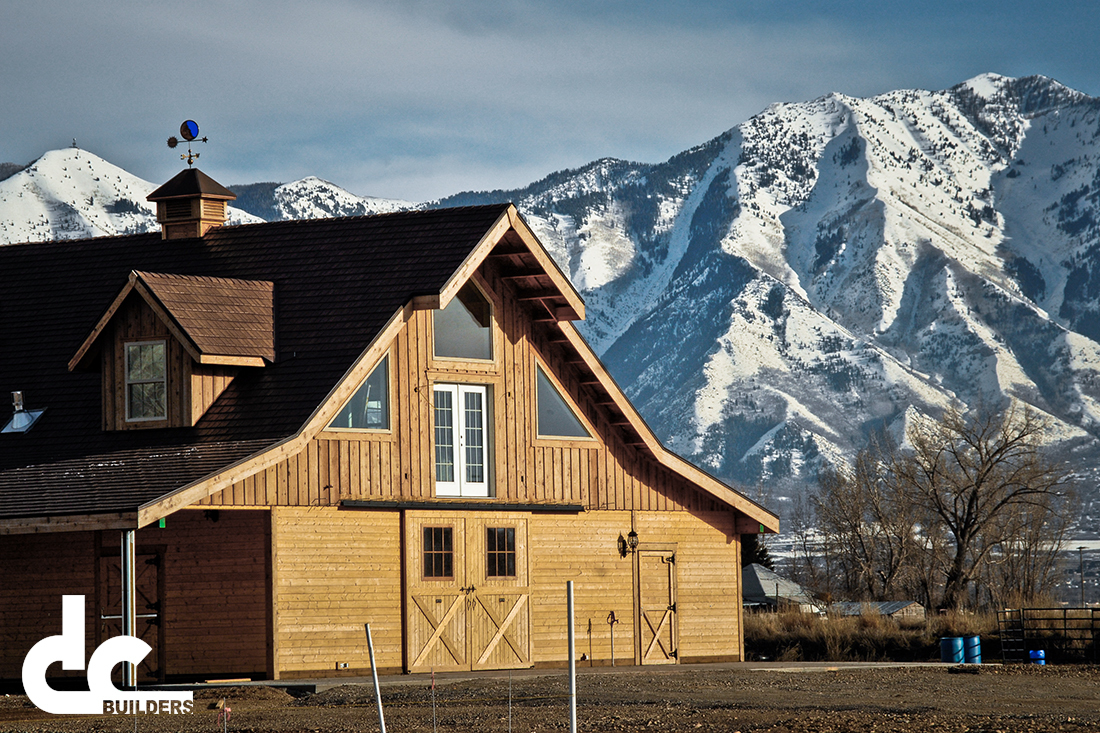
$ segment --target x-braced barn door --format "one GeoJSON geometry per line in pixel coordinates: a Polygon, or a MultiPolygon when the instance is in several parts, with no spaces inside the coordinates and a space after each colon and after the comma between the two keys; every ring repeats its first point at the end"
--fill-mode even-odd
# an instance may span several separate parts
{"type": "Polygon", "coordinates": [[[640,626],[640,660],[642,664],[674,664],[677,660],[677,641],[675,553],[640,550],[638,554],[638,606],[640,626]]]}
{"type": "Polygon", "coordinates": [[[529,591],[527,561],[527,517],[494,513],[468,518],[451,512],[431,514],[410,512],[406,519],[406,563],[408,596],[406,634],[409,671],[495,669],[531,667],[529,591]]]}
{"type": "MultiPolygon", "coordinates": [[[[135,635],[150,645],[152,650],[137,668],[138,681],[164,681],[166,652],[160,638],[163,554],[159,553],[144,553],[139,550],[136,556],[135,570],[136,616],[135,635]]],[[[117,556],[103,555],[100,559],[97,645],[108,639],[122,634],[122,584],[121,559],[117,556]]],[[[119,664],[113,671],[116,683],[120,681],[122,668],[119,664]]]]}

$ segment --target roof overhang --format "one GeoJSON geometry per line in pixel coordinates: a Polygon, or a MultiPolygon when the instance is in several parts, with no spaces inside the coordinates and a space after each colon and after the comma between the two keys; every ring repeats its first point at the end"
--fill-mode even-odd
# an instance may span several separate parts
{"type": "Polygon", "coordinates": [[[437,293],[419,296],[413,300],[413,308],[431,310],[445,308],[475,271],[488,259],[495,259],[502,268],[501,277],[515,286],[518,300],[539,303],[546,314],[540,319],[555,321],[584,320],[585,308],[583,299],[540,242],[514,206],[510,204],[499,218],[437,293]]]}

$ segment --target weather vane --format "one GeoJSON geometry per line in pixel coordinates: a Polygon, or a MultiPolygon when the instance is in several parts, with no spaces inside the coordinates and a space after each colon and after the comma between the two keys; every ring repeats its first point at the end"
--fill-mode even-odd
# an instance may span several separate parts
{"type": "MultiPolygon", "coordinates": [[[[206,143],[209,139],[206,137],[198,138],[199,128],[196,122],[192,120],[185,120],[180,127],[180,135],[188,144],[188,150],[186,154],[181,154],[181,159],[186,161],[191,168],[193,162],[199,158],[200,154],[191,150],[191,142],[201,142],[206,143]]],[[[179,145],[180,140],[174,136],[168,138],[167,143],[169,148],[174,148],[179,145]]]]}

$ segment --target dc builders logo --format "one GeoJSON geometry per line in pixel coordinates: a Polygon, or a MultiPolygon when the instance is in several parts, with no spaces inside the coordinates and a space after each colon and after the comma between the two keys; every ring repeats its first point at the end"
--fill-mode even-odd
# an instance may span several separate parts
{"type": "Polygon", "coordinates": [[[32,702],[44,712],[61,715],[116,714],[168,714],[191,713],[193,706],[193,692],[129,691],[117,690],[110,678],[113,667],[123,661],[137,665],[152,649],[146,642],[131,636],[118,636],[105,641],[93,653],[87,665],[88,691],[56,691],[48,685],[45,678],[47,667],[60,660],[64,670],[81,670],[85,668],[85,595],[65,595],[62,599],[62,634],[45,638],[36,643],[25,657],[22,669],[22,679],[26,693],[32,702]]]}

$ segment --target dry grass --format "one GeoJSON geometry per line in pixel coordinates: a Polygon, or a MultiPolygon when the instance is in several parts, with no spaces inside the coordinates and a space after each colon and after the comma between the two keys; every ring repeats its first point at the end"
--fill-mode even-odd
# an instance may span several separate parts
{"type": "Polygon", "coordinates": [[[873,613],[852,617],[821,617],[811,614],[788,613],[770,614],[745,614],[745,643],[749,658],[761,660],[797,661],[935,661],[939,659],[940,637],[981,636],[985,655],[999,654],[999,647],[993,648],[996,643],[997,623],[995,614],[967,614],[957,613],[930,617],[926,620],[896,620],[873,613]]]}

